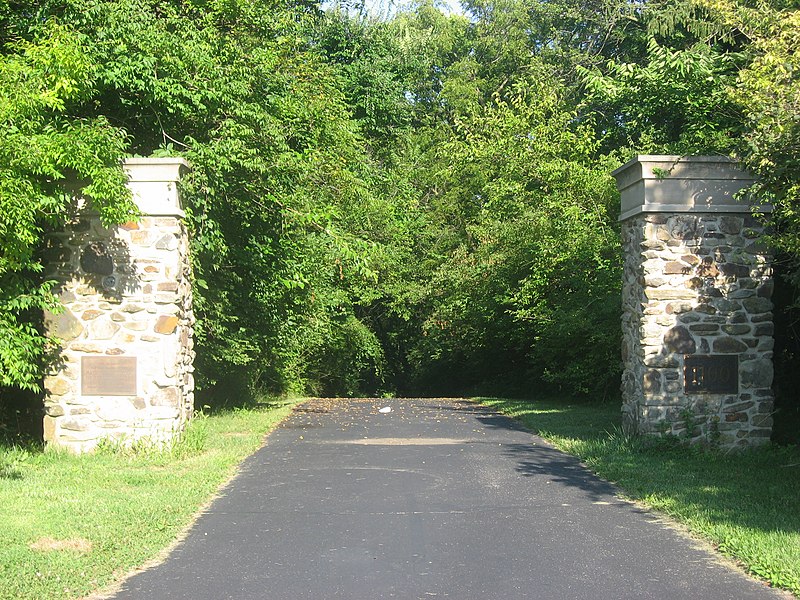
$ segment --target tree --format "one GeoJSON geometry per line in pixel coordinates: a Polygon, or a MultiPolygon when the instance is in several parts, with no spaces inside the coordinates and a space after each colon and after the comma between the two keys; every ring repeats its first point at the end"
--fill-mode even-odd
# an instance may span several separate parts
{"type": "Polygon", "coordinates": [[[49,282],[42,278],[43,267],[39,251],[44,230],[63,226],[75,213],[74,199],[64,186],[68,183],[87,181],[74,192],[91,198],[105,223],[120,222],[131,217],[134,213],[120,162],[126,141],[125,134],[102,117],[87,118],[72,111],[74,104],[92,95],[97,81],[98,66],[90,56],[87,39],[70,28],[47,22],[36,40],[6,39],[0,55],[0,385],[38,391],[48,339],[36,325],[34,315],[41,310],[58,311],[58,304],[49,282]]]}
{"type": "Polygon", "coordinates": [[[747,39],[746,53],[747,62],[727,89],[730,99],[742,107],[745,119],[744,143],[736,148],[737,155],[758,178],[756,195],[774,204],[773,222],[778,229],[773,241],[779,250],[793,257],[795,265],[793,276],[796,285],[800,285],[800,264],[796,261],[800,253],[800,187],[800,61],[796,49],[800,43],[800,11],[796,2],[766,1],[747,3],[730,0],[702,0],[701,4],[717,11],[722,22],[731,29],[731,34],[747,39]]]}
{"type": "MultiPolygon", "coordinates": [[[[7,8],[3,14],[18,41],[3,73],[10,106],[31,104],[25,129],[7,131],[6,158],[17,167],[15,182],[32,181],[28,201],[11,205],[39,220],[24,237],[9,241],[3,290],[9,300],[5,311],[21,329],[2,339],[17,339],[7,353],[11,383],[33,386],[40,373],[36,359],[20,364],[33,343],[41,357],[45,341],[22,312],[54,304],[47,285],[32,284],[32,272],[39,268],[31,257],[46,227],[59,227],[67,210],[57,193],[59,182],[76,175],[93,181],[83,192],[94,196],[109,220],[128,214],[120,158],[125,153],[144,155],[182,154],[194,168],[182,187],[193,237],[200,384],[208,388],[224,380],[265,383],[277,390],[294,389],[325,375],[308,356],[309,346],[337,345],[337,334],[356,344],[355,352],[380,360],[366,336],[350,336],[351,322],[338,320],[340,311],[353,311],[344,281],[371,277],[372,245],[349,231],[350,216],[341,209],[370,198],[371,167],[340,91],[338,76],[311,47],[311,31],[320,14],[313,5],[251,2],[63,0],[7,8]],[[13,156],[21,138],[41,131],[50,147],[31,145],[30,165],[13,156]],[[13,86],[31,81],[30,102],[13,86]],[[11,250],[23,256],[23,268],[17,269],[11,250]]],[[[5,122],[18,124],[17,115],[9,112],[5,122]]],[[[19,196],[19,190],[9,187],[5,197],[19,196]]],[[[2,235],[15,235],[7,224],[2,235]]]]}

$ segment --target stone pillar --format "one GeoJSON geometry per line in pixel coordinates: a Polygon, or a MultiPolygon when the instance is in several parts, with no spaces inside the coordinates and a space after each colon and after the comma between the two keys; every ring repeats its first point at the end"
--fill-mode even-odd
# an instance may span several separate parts
{"type": "Polygon", "coordinates": [[[88,204],[64,230],[47,236],[48,277],[58,282],[57,291],[65,308],[61,314],[45,314],[46,329],[60,340],[57,361],[45,380],[44,438],[47,443],[77,452],[91,451],[103,438],[125,445],[139,442],[160,445],[178,436],[193,412],[193,318],[188,239],[176,183],[188,165],[183,159],[132,158],[124,162],[130,188],[142,215],[141,220],[106,229],[88,204]]]}
{"type": "MultiPolygon", "coordinates": [[[[729,159],[718,157],[639,156],[613,172],[621,194],[622,239],[624,250],[623,301],[623,430],[633,434],[675,435],[684,440],[728,447],[759,445],[769,440],[772,426],[773,333],[771,259],[760,239],[765,231],[762,221],[752,215],[754,207],[736,193],[753,183],[752,178],[729,159]]],[[[769,213],[770,206],[759,206],[756,210],[769,213]]]]}

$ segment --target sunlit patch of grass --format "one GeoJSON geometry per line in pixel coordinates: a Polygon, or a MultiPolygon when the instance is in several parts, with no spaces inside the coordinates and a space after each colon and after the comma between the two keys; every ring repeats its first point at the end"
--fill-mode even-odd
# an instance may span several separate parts
{"type": "Polygon", "coordinates": [[[774,585],[800,595],[800,448],[772,446],[741,452],[729,453],[682,445],[675,438],[653,439],[634,438],[623,434],[620,425],[620,407],[616,405],[567,402],[557,399],[523,401],[494,398],[478,398],[479,402],[518,419],[558,448],[577,456],[598,475],[617,484],[627,497],[664,513],[682,523],[693,533],[711,542],[724,554],[740,562],[748,572],[774,585]]]}
{"type": "Polygon", "coordinates": [[[107,446],[93,455],[76,456],[35,446],[0,446],[0,600],[78,598],[111,583],[127,572],[157,555],[189,524],[200,507],[210,499],[221,484],[231,477],[240,461],[262,444],[265,434],[290,412],[292,403],[275,401],[264,407],[232,410],[194,419],[180,442],[166,449],[143,443],[130,448],[107,446]]]}

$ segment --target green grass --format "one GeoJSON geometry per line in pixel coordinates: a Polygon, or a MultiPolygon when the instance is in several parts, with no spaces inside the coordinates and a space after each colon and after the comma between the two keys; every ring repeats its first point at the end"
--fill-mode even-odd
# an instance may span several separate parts
{"type": "Polygon", "coordinates": [[[800,595],[800,448],[771,446],[739,453],[726,453],[679,445],[673,440],[632,439],[620,433],[620,405],[583,404],[552,400],[523,401],[480,397],[479,402],[518,419],[558,448],[579,457],[595,473],[619,486],[626,497],[666,514],[684,525],[694,534],[709,541],[723,553],[739,562],[750,574],[760,577],[772,585],[800,595]]]}
{"type": "Polygon", "coordinates": [[[33,448],[0,446],[0,599],[77,598],[111,584],[127,572],[159,554],[184,530],[202,505],[210,499],[221,484],[231,477],[240,461],[260,446],[266,433],[291,411],[291,402],[276,402],[257,408],[233,410],[193,420],[182,442],[166,452],[140,447],[134,450],[106,449],[92,455],[76,456],[33,448]]]}

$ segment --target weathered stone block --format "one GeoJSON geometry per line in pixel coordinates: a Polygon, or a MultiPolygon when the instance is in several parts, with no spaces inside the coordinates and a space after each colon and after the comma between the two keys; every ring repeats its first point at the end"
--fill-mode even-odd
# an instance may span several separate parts
{"type": "Polygon", "coordinates": [[[173,333],[181,320],[175,316],[165,316],[161,315],[158,319],[154,327],[154,331],[159,334],[168,335],[173,333]]]}
{"type": "Polygon", "coordinates": [[[774,400],[760,400],[757,405],[755,413],[760,414],[771,414],[774,410],[774,400]]]}
{"type": "Polygon", "coordinates": [[[81,323],[72,313],[69,309],[65,309],[62,313],[56,315],[49,311],[45,311],[44,315],[45,327],[50,334],[65,341],[70,341],[76,339],[83,333],[84,329],[81,323]]]}
{"type": "Polygon", "coordinates": [[[750,320],[752,323],[773,322],[773,314],[771,312],[758,315],[752,315],[750,320]]]}
{"type": "Polygon", "coordinates": [[[747,414],[742,412],[736,412],[738,413],[725,414],[725,421],[729,423],[734,422],[746,422],[750,419],[747,414]]]}
{"type": "Polygon", "coordinates": [[[713,352],[726,354],[741,353],[747,351],[747,346],[741,341],[733,337],[727,336],[717,338],[713,342],[713,352]]]}
{"type": "Polygon", "coordinates": [[[692,310],[693,306],[690,302],[673,302],[666,305],[666,314],[680,314],[687,313],[692,310]]]}
{"type": "Polygon", "coordinates": [[[144,307],[138,304],[130,303],[120,307],[120,311],[131,314],[140,312],[144,310],[144,307]]]}
{"type": "Polygon", "coordinates": [[[704,287],[705,283],[703,279],[699,277],[692,277],[685,282],[684,285],[687,289],[698,290],[704,287]]]}
{"type": "Polygon", "coordinates": [[[688,264],[681,261],[668,261],[664,266],[663,273],[668,275],[675,274],[686,274],[690,273],[691,269],[691,265],[688,264]]]}
{"type": "Polygon", "coordinates": [[[731,324],[741,324],[747,322],[747,314],[742,311],[731,314],[728,319],[731,324]]]}
{"type": "Polygon", "coordinates": [[[89,431],[92,426],[91,422],[84,419],[79,419],[78,418],[74,419],[62,420],[60,424],[62,429],[73,431],[89,431]]]}
{"type": "Polygon", "coordinates": [[[162,406],[177,407],[180,403],[180,394],[177,388],[173,387],[169,387],[160,389],[152,395],[150,402],[151,406],[162,406]]]}
{"type": "Polygon", "coordinates": [[[687,324],[698,322],[703,319],[703,315],[693,311],[692,311],[681,314],[679,317],[679,322],[687,324]]]}
{"type": "Polygon", "coordinates": [[[765,442],[770,438],[772,434],[771,427],[770,429],[753,429],[748,432],[750,438],[763,438],[765,442]]]}
{"type": "Polygon", "coordinates": [[[693,354],[696,350],[696,344],[694,339],[689,330],[682,326],[676,326],[667,331],[664,337],[664,345],[669,351],[684,354],[693,354]]]}
{"type": "Polygon", "coordinates": [[[156,248],[160,250],[175,251],[178,247],[178,242],[177,238],[173,235],[168,234],[159,238],[156,244],[156,248]]]}
{"type": "Polygon", "coordinates": [[[101,242],[94,242],[84,247],[80,260],[80,264],[81,268],[85,273],[103,276],[108,276],[112,274],[114,270],[114,263],[110,252],[105,243],[101,242]]]}
{"type": "Polygon", "coordinates": [[[65,410],[63,406],[58,404],[45,403],[45,410],[47,416],[53,417],[57,417],[65,415],[65,410]]]}
{"type": "Polygon", "coordinates": [[[148,230],[135,230],[130,232],[130,240],[133,245],[137,246],[148,247],[153,245],[157,238],[153,232],[148,230]]]}
{"type": "Polygon", "coordinates": [[[664,288],[654,289],[649,288],[645,289],[645,297],[652,300],[687,300],[694,299],[696,295],[692,290],[684,289],[664,288]]]}
{"type": "Polygon", "coordinates": [[[757,288],[757,296],[769,299],[772,297],[774,290],[774,279],[769,279],[757,288]]]}
{"type": "Polygon", "coordinates": [[[738,217],[722,216],[719,221],[719,228],[721,232],[726,234],[737,235],[741,233],[743,225],[743,219],[738,217]]]}
{"type": "Polygon", "coordinates": [[[751,329],[750,325],[742,324],[727,324],[722,326],[722,331],[730,335],[742,335],[750,333],[751,329]]]}
{"type": "Polygon", "coordinates": [[[700,334],[705,335],[714,334],[718,333],[720,329],[719,325],[711,323],[697,323],[689,326],[691,332],[700,334]]]}
{"type": "Polygon", "coordinates": [[[706,314],[717,314],[717,309],[713,306],[705,302],[701,302],[701,303],[697,305],[694,309],[695,312],[706,314]]]}
{"type": "Polygon", "coordinates": [[[63,396],[71,391],[72,387],[69,381],[62,377],[47,377],[44,382],[47,392],[52,396],[63,396]]]}
{"type": "Polygon", "coordinates": [[[761,323],[756,326],[754,334],[756,336],[772,336],[774,333],[774,323],[761,323]]]}
{"type": "Polygon", "coordinates": [[[733,404],[726,404],[723,409],[722,409],[724,413],[735,413],[747,411],[756,404],[752,401],[747,401],[745,402],[740,402],[733,404]]]}
{"type": "Polygon", "coordinates": [[[43,420],[43,438],[45,442],[51,442],[55,440],[56,436],[56,419],[50,415],[46,415],[43,420]]]}
{"type": "Polygon", "coordinates": [[[698,266],[696,270],[697,274],[703,277],[712,278],[716,278],[720,273],[713,259],[709,257],[705,257],[702,262],[700,266],[698,266]]]}
{"type": "Polygon", "coordinates": [[[722,274],[728,277],[733,277],[742,278],[749,277],[750,273],[750,266],[732,263],[722,263],[718,267],[722,274]]]}
{"type": "Polygon", "coordinates": [[[643,385],[644,393],[659,393],[661,390],[661,383],[662,381],[660,372],[656,370],[649,370],[644,374],[643,385]]]}
{"type": "Polygon", "coordinates": [[[707,323],[719,324],[720,325],[726,323],[726,317],[718,315],[706,315],[704,318],[704,322],[707,323]]]}
{"type": "Polygon", "coordinates": [[[114,337],[114,336],[120,328],[119,324],[109,320],[101,319],[103,320],[96,320],[91,322],[89,326],[89,333],[92,338],[98,340],[109,340],[114,337]]]}
{"type": "Polygon", "coordinates": [[[742,303],[735,301],[726,299],[718,299],[714,301],[714,305],[719,312],[728,313],[732,313],[736,311],[740,311],[742,308],[742,303]]]}
{"type": "Polygon", "coordinates": [[[761,297],[754,297],[750,298],[745,298],[742,302],[743,307],[751,314],[766,313],[771,311],[773,307],[771,300],[761,297]]]}
{"type": "Polygon", "coordinates": [[[659,368],[676,368],[680,365],[678,359],[673,355],[668,355],[654,354],[646,357],[643,361],[645,366],[659,368]]]}
{"type": "Polygon", "coordinates": [[[774,350],[775,342],[776,341],[770,337],[765,339],[763,338],[759,340],[756,347],[759,352],[765,352],[774,350]]]}
{"type": "Polygon", "coordinates": [[[85,353],[102,353],[104,350],[104,348],[96,343],[74,343],[70,345],[70,349],[76,352],[85,353]]]}
{"type": "Polygon", "coordinates": [[[741,385],[746,388],[764,388],[772,385],[774,373],[772,361],[764,358],[751,361],[740,366],[741,385]]]}
{"type": "Polygon", "coordinates": [[[773,425],[773,419],[772,415],[756,414],[758,415],[754,415],[751,422],[754,427],[767,427],[771,428],[773,425]]]}

